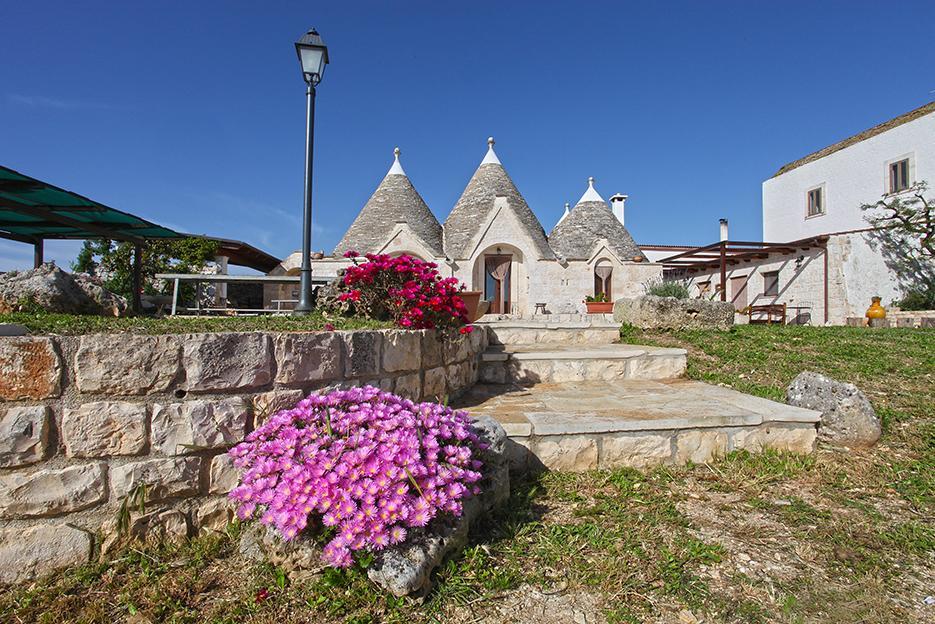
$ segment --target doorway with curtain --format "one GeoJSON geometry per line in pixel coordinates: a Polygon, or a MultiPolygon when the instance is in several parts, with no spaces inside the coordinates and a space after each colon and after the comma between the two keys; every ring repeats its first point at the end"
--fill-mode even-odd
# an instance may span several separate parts
{"type": "Polygon", "coordinates": [[[594,269],[594,296],[597,297],[603,295],[605,301],[613,301],[612,284],[612,277],[613,267],[609,260],[603,259],[598,261],[594,269]]]}
{"type": "Polygon", "coordinates": [[[512,255],[506,254],[484,255],[484,298],[491,302],[489,312],[495,314],[507,314],[511,313],[512,303],[510,299],[512,255]]]}

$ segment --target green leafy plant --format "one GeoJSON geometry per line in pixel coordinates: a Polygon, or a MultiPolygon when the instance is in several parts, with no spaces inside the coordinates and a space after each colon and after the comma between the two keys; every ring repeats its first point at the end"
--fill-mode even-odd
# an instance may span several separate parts
{"type": "MultiPolygon", "coordinates": [[[[145,294],[169,294],[170,285],[154,278],[157,273],[187,273],[198,272],[215,257],[218,247],[218,242],[198,237],[190,237],[181,239],[149,241],[142,249],[142,289],[145,294]]],[[[107,240],[85,241],[76,259],[71,265],[72,271],[87,273],[100,278],[106,288],[129,299],[132,293],[134,244],[107,240]]],[[[182,299],[189,299],[195,294],[192,285],[182,285],[182,299]]]]}
{"type": "Polygon", "coordinates": [[[590,295],[585,297],[585,302],[590,303],[604,303],[609,302],[605,293],[601,293],[592,296],[590,295]]]}
{"type": "Polygon", "coordinates": [[[691,296],[687,281],[677,280],[654,280],[644,284],[644,289],[647,294],[662,297],[673,297],[679,299],[687,299],[691,296]]]}
{"type": "Polygon", "coordinates": [[[126,495],[122,501],[116,516],[117,532],[119,536],[123,537],[129,532],[131,516],[134,508],[141,514],[145,513],[145,505],[148,485],[144,482],[141,482],[126,495]]]}

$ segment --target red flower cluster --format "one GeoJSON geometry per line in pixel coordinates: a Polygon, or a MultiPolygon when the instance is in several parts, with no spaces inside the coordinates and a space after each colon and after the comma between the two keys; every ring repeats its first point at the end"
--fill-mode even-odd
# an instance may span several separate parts
{"type": "Polygon", "coordinates": [[[354,259],[354,266],[347,269],[343,279],[344,290],[337,299],[348,304],[355,312],[375,319],[392,320],[400,327],[410,329],[422,329],[460,327],[461,333],[469,333],[473,328],[469,326],[466,305],[458,293],[464,288],[456,278],[443,278],[439,275],[436,264],[405,255],[394,257],[386,255],[366,254],[367,262],[357,263],[357,252],[349,251],[344,256],[354,259]]]}

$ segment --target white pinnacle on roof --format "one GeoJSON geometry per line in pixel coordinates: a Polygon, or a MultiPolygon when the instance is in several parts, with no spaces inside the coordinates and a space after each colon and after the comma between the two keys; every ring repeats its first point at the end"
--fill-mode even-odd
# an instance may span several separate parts
{"type": "Polygon", "coordinates": [[[589,177],[588,181],[589,187],[579,200],[578,204],[589,202],[599,202],[606,203],[604,199],[600,195],[594,188],[594,177],[589,177]]]}
{"type": "Polygon", "coordinates": [[[397,146],[394,150],[394,162],[386,175],[401,175],[405,176],[406,174],[401,165],[399,158],[401,151],[397,146]]]}
{"type": "Polygon", "coordinates": [[[569,203],[567,202],[566,201],[564,208],[564,212],[563,214],[560,218],[556,225],[564,220],[569,215],[570,211],[569,203]]]}
{"type": "Polygon", "coordinates": [[[501,163],[498,158],[494,151],[493,147],[496,142],[492,136],[488,138],[488,150],[484,158],[481,163],[481,165],[486,164],[496,164],[500,165],[501,163]]]}

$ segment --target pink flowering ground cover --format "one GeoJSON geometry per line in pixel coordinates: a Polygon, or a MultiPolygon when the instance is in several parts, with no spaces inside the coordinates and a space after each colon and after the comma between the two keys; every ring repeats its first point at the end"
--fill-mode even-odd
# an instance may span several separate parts
{"type": "Polygon", "coordinates": [[[240,484],[229,495],[239,503],[238,516],[243,520],[258,517],[261,523],[275,528],[286,541],[304,533],[326,540],[321,558],[334,567],[350,567],[355,551],[377,551],[406,539],[408,529],[423,527],[439,516],[460,517],[464,499],[479,493],[482,463],[475,455],[483,448],[466,414],[435,403],[417,403],[370,386],[310,395],[290,410],[278,412],[229,452],[243,472],[240,484]]]}
{"type": "Polygon", "coordinates": [[[342,292],[338,297],[353,313],[377,320],[391,320],[400,327],[409,329],[460,328],[461,333],[470,333],[473,328],[469,325],[466,305],[459,294],[465,287],[455,278],[442,278],[437,269],[437,264],[423,261],[408,255],[393,257],[386,255],[369,254],[365,256],[366,262],[359,262],[357,252],[351,251],[344,254],[356,263],[347,269],[342,280],[342,292]]]}

